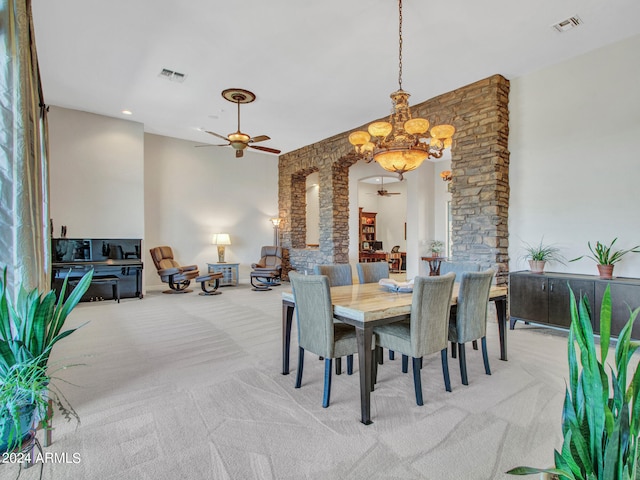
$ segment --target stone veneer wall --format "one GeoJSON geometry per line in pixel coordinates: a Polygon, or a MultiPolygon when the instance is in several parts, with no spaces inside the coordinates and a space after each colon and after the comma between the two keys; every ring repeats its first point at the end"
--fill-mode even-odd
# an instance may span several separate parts
{"type": "MultiPolygon", "coordinates": [[[[497,284],[507,283],[508,270],[508,210],[509,194],[508,109],[509,81],[499,75],[495,75],[411,107],[412,115],[429,119],[433,123],[452,123],[456,128],[452,150],[452,172],[453,260],[478,262],[484,267],[498,269],[497,284]]],[[[355,162],[348,139],[349,132],[343,133],[283,155],[279,159],[279,216],[284,219],[281,225],[282,246],[290,251],[286,269],[309,271],[317,264],[336,263],[347,263],[349,243],[348,218],[349,212],[348,169],[355,162]],[[313,171],[319,171],[320,227],[320,248],[305,248],[306,224],[305,218],[306,200],[305,177],[313,171]]]]}

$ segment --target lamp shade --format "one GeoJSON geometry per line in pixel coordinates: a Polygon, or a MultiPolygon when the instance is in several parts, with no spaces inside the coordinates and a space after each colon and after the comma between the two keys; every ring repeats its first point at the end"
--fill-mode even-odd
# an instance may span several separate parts
{"type": "Polygon", "coordinates": [[[212,244],[217,245],[231,245],[229,234],[224,233],[220,233],[218,234],[214,234],[212,238],[212,244]]]}
{"type": "Polygon", "coordinates": [[[420,166],[423,161],[427,158],[427,152],[420,150],[410,149],[412,150],[394,150],[378,153],[375,157],[376,162],[383,168],[388,171],[395,172],[404,172],[413,170],[420,166]]]}

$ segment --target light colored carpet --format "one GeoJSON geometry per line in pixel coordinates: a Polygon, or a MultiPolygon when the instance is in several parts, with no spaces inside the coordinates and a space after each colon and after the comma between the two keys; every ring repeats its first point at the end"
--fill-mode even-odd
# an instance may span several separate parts
{"type": "MultiPolygon", "coordinates": [[[[561,445],[560,422],[566,375],[566,337],[545,329],[520,325],[508,333],[509,362],[500,361],[497,328],[492,318],[487,330],[492,376],[485,376],[480,352],[467,349],[470,386],[461,385],[457,360],[449,360],[453,392],[444,391],[439,355],[425,359],[422,376],[425,406],[416,406],[411,373],[402,375],[399,360],[385,362],[379,369],[378,383],[372,397],[372,426],[359,423],[358,374],[333,376],[331,407],[321,408],[323,363],[311,354],[307,355],[302,389],[294,389],[297,345],[292,341],[292,375],[281,376],[281,292],[287,285],[265,292],[251,292],[249,284],[222,288],[223,295],[206,297],[195,294],[169,295],[150,290],[143,300],[124,298],[120,304],[109,301],[80,304],[69,318],[68,325],[88,324],[55,347],[53,360],[63,363],[85,363],[59,373],[74,386],[57,381],[79,414],[82,422],[78,427],[57,416],[54,422],[53,444],[45,451],[81,457],[79,463],[50,462],[44,465],[44,479],[185,479],[473,479],[517,478],[502,474],[509,468],[522,464],[544,466],[552,464],[553,450],[561,445]]],[[[1,465],[0,478],[16,478],[16,465],[1,465]]],[[[39,467],[23,471],[21,479],[37,478],[39,467]]]]}

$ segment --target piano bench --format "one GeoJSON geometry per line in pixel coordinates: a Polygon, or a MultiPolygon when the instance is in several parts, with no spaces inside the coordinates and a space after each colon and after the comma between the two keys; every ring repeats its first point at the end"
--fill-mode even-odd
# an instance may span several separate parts
{"type": "MultiPolygon", "coordinates": [[[[91,284],[112,284],[113,299],[120,303],[120,298],[119,277],[115,275],[96,275],[91,279],[91,284]]],[[[79,280],[69,280],[69,285],[74,286],[74,287],[78,284],[79,280]]]]}

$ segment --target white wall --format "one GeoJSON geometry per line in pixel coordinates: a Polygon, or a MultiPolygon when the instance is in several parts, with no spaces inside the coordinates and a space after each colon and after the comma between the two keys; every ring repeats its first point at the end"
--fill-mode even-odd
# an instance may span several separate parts
{"type": "MultiPolygon", "coordinates": [[[[277,156],[246,152],[242,158],[235,158],[232,148],[195,148],[196,143],[157,135],[145,134],[145,214],[146,220],[145,237],[147,248],[162,245],[171,246],[178,261],[184,264],[197,264],[202,272],[206,272],[207,263],[217,263],[217,247],[211,244],[212,233],[229,233],[232,245],[226,247],[225,258],[227,262],[241,263],[241,282],[247,282],[251,264],[259,260],[261,246],[273,244],[273,226],[269,219],[278,216],[277,186],[278,182],[277,156]]],[[[146,285],[158,285],[160,282],[147,251],[146,285]]]]}
{"type": "Polygon", "coordinates": [[[61,225],[67,225],[67,238],[144,238],[144,170],[143,155],[144,149],[143,124],[52,106],[49,113],[50,163],[50,213],[54,223],[54,236],[59,238],[61,225]]]}
{"type": "Polygon", "coordinates": [[[217,248],[210,243],[212,233],[230,233],[232,244],[226,248],[226,261],[241,263],[241,281],[247,282],[251,264],[259,259],[261,246],[273,244],[273,227],[269,219],[278,215],[277,198],[277,156],[246,152],[243,158],[236,159],[231,148],[194,148],[195,143],[144,133],[142,124],[53,106],[49,113],[51,214],[58,237],[61,225],[68,225],[67,237],[92,238],[143,238],[144,284],[150,286],[161,284],[148,252],[150,247],[167,244],[174,248],[176,257],[183,264],[197,264],[202,272],[206,272],[207,262],[217,263],[217,248]]]}
{"type": "MultiPolygon", "coordinates": [[[[588,253],[587,241],[610,241],[618,236],[617,247],[625,249],[640,243],[640,196],[637,189],[640,176],[640,157],[637,152],[640,135],[640,35],[512,81],[510,96],[510,204],[509,215],[511,271],[529,268],[520,260],[522,242],[537,243],[544,235],[544,241],[557,244],[568,259],[588,253]]],[[[614,275],[640,277],[640,254],[628,254],[616,267],[614,275]]],[[[552,271],[597,274],[594,262],[585,259],[565,265],[556,264],[546,269],[552,271]]]]}

